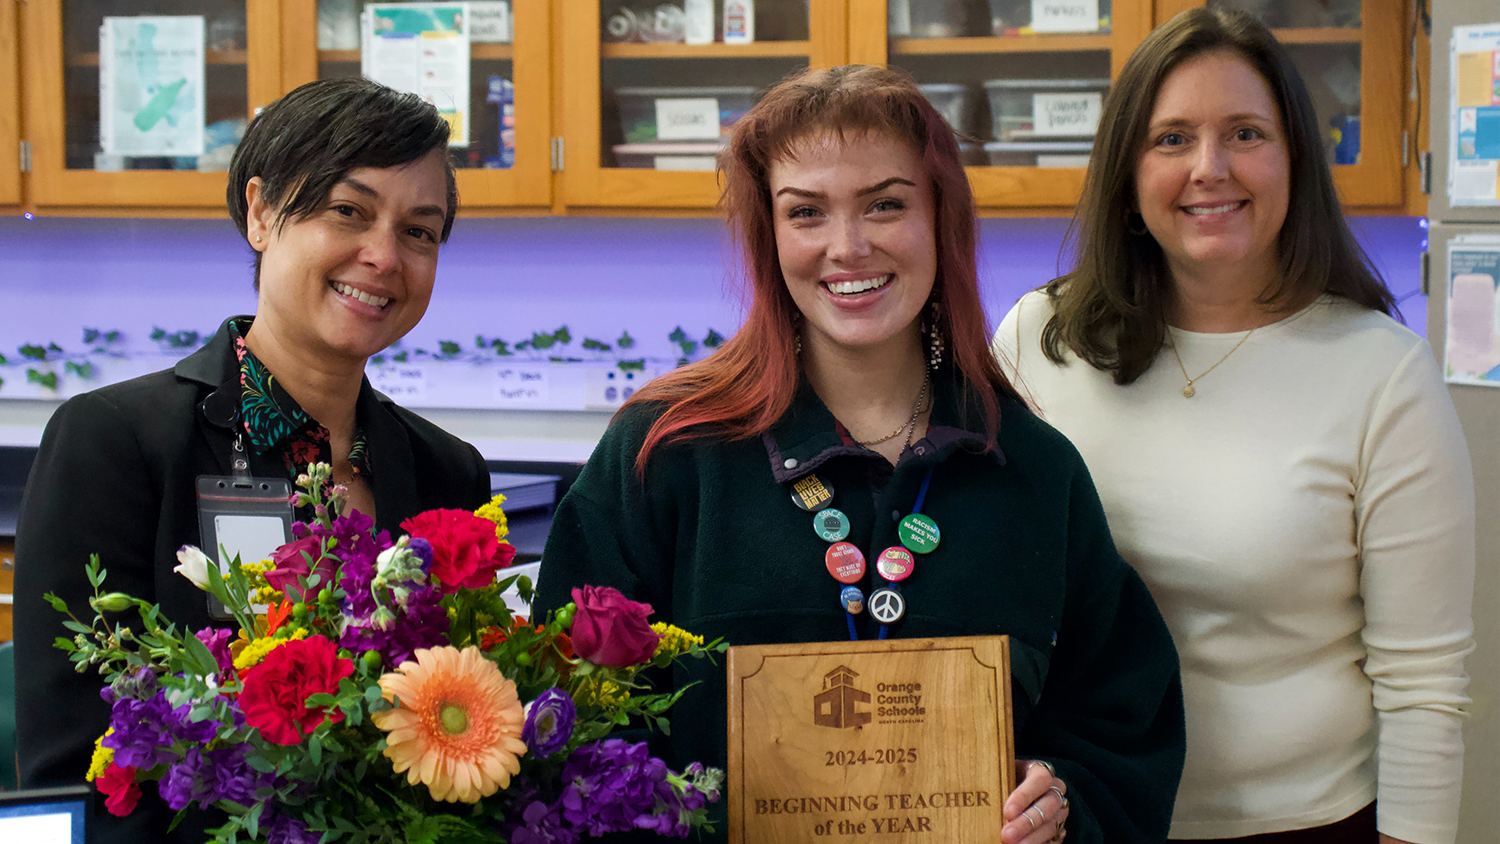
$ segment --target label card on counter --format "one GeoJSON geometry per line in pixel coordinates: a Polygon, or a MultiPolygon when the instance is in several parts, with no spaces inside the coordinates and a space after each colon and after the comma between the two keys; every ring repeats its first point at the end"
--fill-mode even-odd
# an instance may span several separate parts
{"type": "Polygon", "coordinates": [[[1097,92],[1076,93],[1033,93],[1034,133],[1041,136],[1068,136],[1091,137],[1096,133],[1102,110],[1102,94],[1097,92]]]}
{"type": "Polygon", "coordinates": [[[420,401],[426,397],[428,384],[428,377],[424,366],[415,364],[392,364],[372,368],[367,371],[372,387],[388,396],[398,403],[420,401]]]}
{"type": "Polygon", "coordinates": [[[657,134],[658,140],[693,140],[716,139],[720,137],[720,117],[718,100],[714,98],[657,98],[655,102],[657,134]]]}
{"type": "Polygon", "coordinates": [[[503,366],[496,371],[497,380],[494,395],[497,407],[533,407],[547,403],[550,399],[549,373],[546,366],[503,366]]]}
{"type": "Polygon", "coordinates": [[[1099,26],[1098,0],[1032,0],[1031,5],[1032,15],[1031,29],[1036,32],[1096,32],[1099,26]]]}

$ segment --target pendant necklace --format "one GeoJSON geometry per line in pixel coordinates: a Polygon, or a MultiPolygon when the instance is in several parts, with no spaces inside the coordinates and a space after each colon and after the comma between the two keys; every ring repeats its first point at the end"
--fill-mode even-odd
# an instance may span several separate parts
{"type": "Polygon", "coordinates": [[[1175,337],[1173,339],[1170,347],[1182,373],[1187,382],[1181,392],[1185,398],[1192,398],[1196,393],[1195,382],[1205,377],[1221,364],[1247,341],[1256,328],[1252,328],[1220,359],[1197,377],[1189,377],[1176,346],[1175,337]]]}

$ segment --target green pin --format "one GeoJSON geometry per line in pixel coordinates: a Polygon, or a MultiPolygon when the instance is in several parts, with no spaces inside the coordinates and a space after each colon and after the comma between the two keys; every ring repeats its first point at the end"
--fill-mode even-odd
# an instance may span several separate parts
{"type": "Polygon", "coordinates": [[[848,517],[841,511],[835,508],[825,508],[814,515],[814,527],[819,537],[828,542],[837,542],[846,539],[850,532],[850,525],[848,517]]]}
{"type": "Polygon", "coordinates": [[[923,514],[910,514],[901,521],[898,528],[898,534],[901,544],[915,554],[926,554],[935,550],[940,541],[940,531],[934,520],[923,514]]]}

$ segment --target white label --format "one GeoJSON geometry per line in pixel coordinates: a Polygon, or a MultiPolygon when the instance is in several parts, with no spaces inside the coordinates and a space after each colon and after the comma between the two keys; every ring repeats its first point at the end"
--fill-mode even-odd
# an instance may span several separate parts
{"type": "Polygon", "coordinates": [[[1031,0],[1032,16],[1031,29],[1036,32],[1093,32],[1098,30],[1099,17],[1097,0],[1031,0]]]}
{"type": "Polygon", "coordinates": [[[489,0],[482,2],[471,0],[469,17],[471,42],[480,43],[510,43],[512,39],[511,4],[508,0],[489,0]]]}
{"type": "Polygon", "coordinates": [[[399,403],[424,399],[427,393],[428,381],[425,369],[422,365],[397,364],[381,366],[370,371],[369,376],[373,387],[399,403]]]}
{"type": "Polygon", "coordinates": [[[713,43],[715,34],[713,5],[712,0],[684,0],[684,41],[690,45],[704,45],[713,43]]]}
{"type": "Polygon", "coordinates": [[[1494,160],[1480,160],[1478,161],[1455,161],[1450,176],[1450,202],[1454,204],[1472,204],[1478,202],[1493,202],[1500,198],[1500,173],[1497,169],[1498,162],[1494,160]]]}
{"type": "Polygon", "coordinates": [[[286,525],[281,518],[270,516],[217,515],[213,518],[221,572],[227,575],[232,561],[237,557],[241,564],[257,562],[270,558],[280,546],[289,541],[286,525]]]}
{"type": "Polygon", "coordinates": [[[525,366],[502,366],[497,372],[497,382],[494,395],[497,407],[528,407],[546,403],[550,397],[549,374],[547,368],[542,366],[531,367],[525,366]]]}
{"type": "Polygon", "coordinates": [[[1046,94],[1038,93],[1033,95],[1034,134],[1041,136],[1074,136],[1089,137],[1096,133],[1102,106],[1102,93],[1085,93],[1046,94]]]}
{"type": "Polygon", "coordinates": [[[1036,158],[1036,167],[1041,168],[1086,168],[1090,161],[1090,156],[1086,154],[1079,155],[1075,154],[1039,154],[1036,158]]]}
{"type": "Polygon", "coordinates": [[[715,171],[717,166],[717,159],[713,156],[693,156],[672,155],[668,156],[655,156],[653,163],[654,169],[661,171],[715,171]]]}
{"type": "Polygon", "coordinates": [[[656,114],[657,138],[661,140],[691,140],[716,139],[720,137],[719,107],[717,98],[657,98],[655,102],[656,114]]]}

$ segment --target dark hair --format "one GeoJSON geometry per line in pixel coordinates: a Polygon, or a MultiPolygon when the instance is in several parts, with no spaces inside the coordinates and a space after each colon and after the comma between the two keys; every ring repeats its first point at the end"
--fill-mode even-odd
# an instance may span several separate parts
{"type": "MultiPolygon", "coordinates": [[[[242,236],[247,234],[246,184],[254,177],[261,178],[260,196],[275,209],[275,226],[309,216],[323,203],[334,186],[356,167],[387,168],[412,163],[434,150],[446,150],[451,128],[434,106],[413,94],[399,92],[363,78],[336,78],[303,84],[266,107],[250,122],[230,164],[227,200],[229,211],[242,236]]],[[[439,242],[447,242],[457,210],[458,200],[454,170],[445,153],[447,208],[439,242]]],[[[261,252],[255,251],[255,277],[258,290],[261,252]]]]}
{"type": "Polygon", "coordinates": [[[843,138],[872,132],[910,145],[921,157],[932,182],[938,267],[931,298],[940,305],[938,325],[930,328],[947,338],[955,373],[965,385],[976,385],[991,443],[999,428],[998,393],[1017,396],[988,347],[990,332],[979,295],[976,264],[977,225],[974,203],[953,130],[903,71],[857,65],[799,72],[769,90],[736,125],[720,162],[725,186],[720,203],[737,238],[750,288],[750,309],[743,327],[712,356],[653,379],[631,401],[663,401],[669,406],[650,429],[636,461],[642,471],[651,450],[661,444],[714,432],[736,440],[766,432],[789,408],[801,380],[795,349],[799,312],[788,291],[778,258],[769,175],[771,163],[793,156],[798,143],[825,132],[843,138]]]}
{"type": "Polygon", "coordinates": [[[1064,362],[1064,346],[1097,369],[1112,372],[1116,384],[1130,384],[1150,367],[1164,343],[1171,280],[1162,249],[1153,237],[1130,233],[1128,220],[1136,204],[1134,177],[1157,94],[1165,78],[1185,61],[1211,51],[1231,50],[1246,60],[1267,83],[1278,106],[1289,153],[1289,204],[1276,246],[1281,280],[1262,294],[1258,303],[1278,310],[1301,306],[1328,292],[1390,315],[1395,312],[1395,300],[1352,235],[1342,215],[1311,99],[1289,56],[1265,26],[1243,11],[1199,9],[1183,12],[1149,34],[1128,59],[1105,102],[1082,197],[1067,238],[1077,246],[1077,264],[1070,273],[1044,286],[1055,310],[1040,336],[1043,350],[1056,364],[1064,362]]]}

